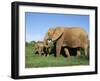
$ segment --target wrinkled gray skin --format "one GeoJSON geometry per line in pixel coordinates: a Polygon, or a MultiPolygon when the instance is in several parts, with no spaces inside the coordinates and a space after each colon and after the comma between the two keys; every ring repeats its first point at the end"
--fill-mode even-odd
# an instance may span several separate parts
{"type": "MultiPolygon", "coordinates": [[[[56,56],[59,56],[61,51],[61,49],[63,46],[73,48],[83,48],[86,56],[87,56],[88,42],[88,36],[85,30],[79,27],[74,27],[70,28],[64,27],[66,28],[62,27],[58,27],[54,28],[50,28],[46,34],[44,40],[45,38],[45,45],[49,46],[48,45],[48,43],[52,42],[56,42],[56,46],[55,44],[56,48],[55,47],[56,52],[56,56]]],[[[70,56],[69,52],[67,48],[64,48],[65,53],[69,58],[70,56]]],[[[77,56],[80,56],[80,49],[78,49],[77,52],[77,56]]]]}

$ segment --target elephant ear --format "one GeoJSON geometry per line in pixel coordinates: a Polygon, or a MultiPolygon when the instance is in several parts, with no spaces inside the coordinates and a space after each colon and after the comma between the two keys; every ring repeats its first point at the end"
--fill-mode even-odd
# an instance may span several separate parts
{"type": "Polygon", "coordinates": [[[64,28],[62,27],[57,27],[56,29],[55,27],[54,33],[52,39],[54,41],[58,39],[63,33],[64,32],[64,28]]]}

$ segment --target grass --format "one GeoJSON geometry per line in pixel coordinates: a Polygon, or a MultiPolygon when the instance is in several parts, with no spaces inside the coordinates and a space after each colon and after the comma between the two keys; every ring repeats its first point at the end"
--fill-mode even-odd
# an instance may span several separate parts
{"type": "Polygon", "coordinates": [[[27,68],[31,68],[38,67],[36,68],[41,67],[54,67],[58,66],[56,67],[61,66],[68,66],[83,65],[89,65],[89,59],[88,59],[84,56],[79,57],[73,56],[70,57],[72,58],[68,58],[61,55],[60,57],[54,57],[53,55],[47,56],[49,57],[40,56],[37,54],[33,54],[32,51],[32,46],[30,45],[26,45],[25,52],[25,67],[27,68]]]}

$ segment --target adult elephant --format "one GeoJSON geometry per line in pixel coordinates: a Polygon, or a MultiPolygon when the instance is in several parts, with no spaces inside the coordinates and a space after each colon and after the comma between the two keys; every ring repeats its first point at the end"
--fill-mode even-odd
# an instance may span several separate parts
{"type": "MultiPolygon", "coordinates": [[[[64,49],[65,53],[69,58],[70,56],[69,52],[67,48],[67,47],[74,48],[83,48],[86,56],[87,56],[88,42],[88,36],[85,30],[79,27],[73,27],[69,28],[65,27],[58,27],[54,28],[50,28],[46,34],[45,39],[46,42],[47,40],[47,44],[51,42],[55,42],[56,44],[55,43],[56,50],[55,48],[56,52],[56,56],[59,56],[61,51],[61,48],[64,47],[66,47],[64,49]]],[[[77,56],[81,55],[80,54],[80,49],[78,49],[77,52],[77,56]]]]}

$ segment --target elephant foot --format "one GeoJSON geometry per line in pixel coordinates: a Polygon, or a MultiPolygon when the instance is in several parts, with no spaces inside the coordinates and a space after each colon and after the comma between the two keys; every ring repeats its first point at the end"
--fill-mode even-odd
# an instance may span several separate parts
{"type": "Polygon", "coordinates": [[[79,57],[81,56],[80,51],[78,49],[77,54],[76,56],[79,57]]]}
{"type": "Polygon", "coordinates": [[[49,54],[45,54],[42,56],[46,57],[49,57],[49,54]]]}
{"type": "Polygon", "coordinates": [[[43,57],[45,57],[45,54],[43,54],[43,57]]]}
{"type": "Polygon", "coordinates": [[[49,54],[47,54],[46,57],[49,57],[49,54]]]}
{"type": "Polygon", "coordinates": [[[67,56],[67,58],[71,58],[71,56],[67,56]]]}
{"type": "Polygon", "coordinates": [[[60,57],[60,54],[56,54],[56,57],[60,57]]]}
{"type": "Polygon", "coordinates": [[[80,57],[82,55],[77,54],[76,57],[80,57]]]}

